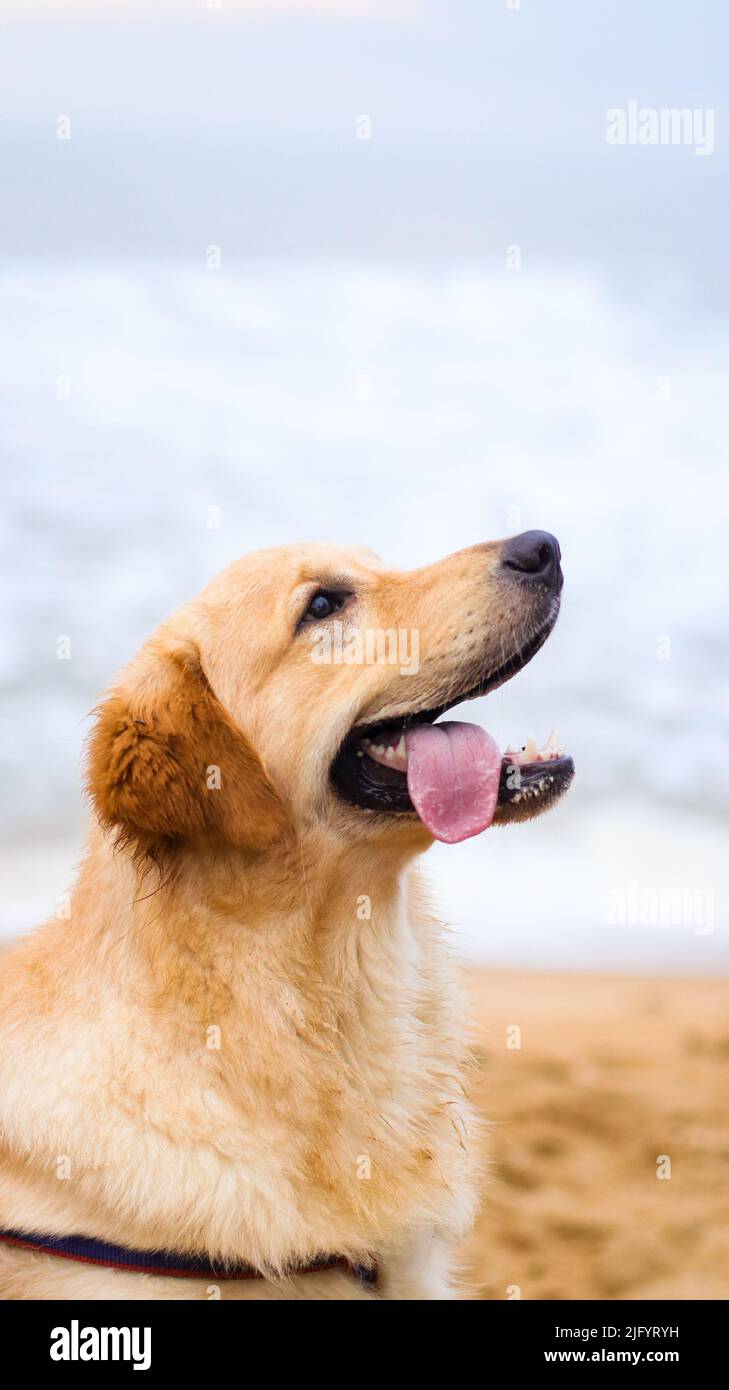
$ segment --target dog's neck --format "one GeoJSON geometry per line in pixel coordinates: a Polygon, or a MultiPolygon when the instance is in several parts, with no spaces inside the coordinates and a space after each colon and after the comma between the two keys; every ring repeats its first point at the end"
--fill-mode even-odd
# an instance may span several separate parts
{"type": "Polygon", "coordinates": [[[130,852],[116,850],[111,839],[95,831],[74,902],[70,935],[79,941],[79,959],[88,951],[83,930],[76,936],[84,902],[101,895],[108,906],[106,921],[92,916],[87,928],[97,936],[98,955],[124,993],[168,988],[185,978],[184,998],[207,1009],[242,990],[253,964],[282,980],[297,977],[301,960],[316,961],[320,984],[339,987],[363,962],[363,942],[377,943],[381,952],[406,914],[409,872],[419,845],[404,838],[400,852],[383,854],[376,844],[336,844],[313,832],[273,855],[247,855],[211,845],[180,850],[169,864],[140,869],[130,852]],[[92,877],[96,893],[87,892],[87,878],[92,877]]]}

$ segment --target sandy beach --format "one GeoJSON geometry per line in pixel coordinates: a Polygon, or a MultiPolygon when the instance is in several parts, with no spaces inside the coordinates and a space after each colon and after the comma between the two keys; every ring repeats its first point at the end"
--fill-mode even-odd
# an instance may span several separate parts
{"type": "Polygon", "coordinates": [[[478,970],[467,974],[476,1045],[472,1093],[489,1127],[482,1211],[463,1253],[474,1297],[550,1299],[725,1299],[729,1297],[729,981],[666,980],[619,976],[508,973],[478,970]]]}

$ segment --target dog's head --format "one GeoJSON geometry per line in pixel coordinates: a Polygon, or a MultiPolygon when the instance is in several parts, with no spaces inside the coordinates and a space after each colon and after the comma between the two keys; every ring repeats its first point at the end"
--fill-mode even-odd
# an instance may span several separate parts
{"type": "Polygon", "coordinates": [[[340,836],[406,835],[422,846],[433,837],[453,843],[493,823],[530,818],[554,802],[570,783],[574,764],[555,747],[500,751],[491,736],[473,724],[435,722],[447,709],[505,683],[539,650],[557,620],[562,582],[559,546],[547,533],[532,532],[504,541],[479,545],[415,572],[390,571],[368,552],[311,544],[252,553],[229,567],[148,641],[101,709],[90,747],[88,785],[101,820],[142,846],[205,838],[259,851],[315,825],[340,836]]]}

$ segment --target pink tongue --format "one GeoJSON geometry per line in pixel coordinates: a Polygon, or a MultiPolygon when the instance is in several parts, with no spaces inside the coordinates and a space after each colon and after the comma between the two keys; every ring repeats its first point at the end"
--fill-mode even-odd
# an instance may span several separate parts
{"type": "Polygon", "coordinates": [[[456,843],[479,833],[491,824],[496,808],[503,755],[493,737],[477,725],[461,722],[447,722],[433,725],[416,725],[406,731],[408,793],[418,814],[434,838],[447,843],[456,843]]]}

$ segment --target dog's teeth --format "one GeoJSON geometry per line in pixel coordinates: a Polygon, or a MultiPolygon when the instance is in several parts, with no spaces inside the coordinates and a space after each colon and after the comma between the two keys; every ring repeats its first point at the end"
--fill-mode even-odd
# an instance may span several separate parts
{"type": "Polygon", "coordinates": [[[545,748],[558,748],[558,730],[555,728],[550,734],[546,742],[545,748]]]}
{"type": "Polygon", "coordinates": [[[362,738],[362,750],[374,761],[404,773],[407,769],[407,755],[405,738],[401,733],[397,743],[387,742],[375,743],[372,739],[362,738]]]}
{"type": "Polygon", "coordinates": [[[534,737],[530,734],[524,747],[524,757],[527,762],[536,760],[538,749],[534,737]]]}

